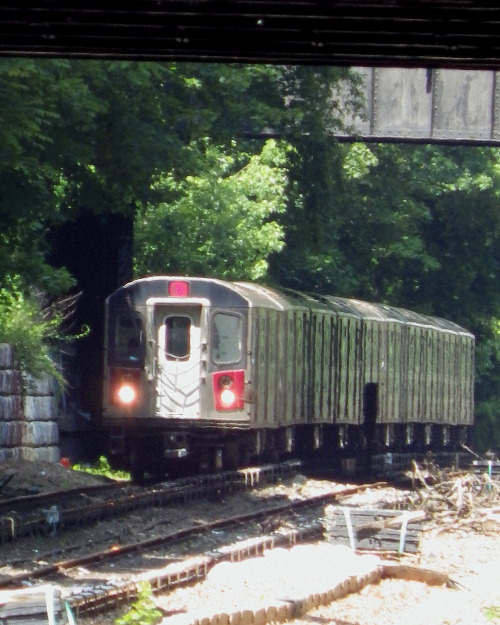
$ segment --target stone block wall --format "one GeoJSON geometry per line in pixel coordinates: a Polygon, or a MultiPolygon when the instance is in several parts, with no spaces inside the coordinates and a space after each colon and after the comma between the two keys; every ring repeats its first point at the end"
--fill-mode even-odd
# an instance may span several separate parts
{"type": "Polygon", "coordinates": [[[40,460],[48,462],[58,462],[60,458],[58,425],[57,420],[57,406],[54,381],[48,376],[38,380],[30,378],[24,379],[20,372],[16,367],[12,347],[7,344],[0,344],[0,461],[23,460],[40,460]]]}

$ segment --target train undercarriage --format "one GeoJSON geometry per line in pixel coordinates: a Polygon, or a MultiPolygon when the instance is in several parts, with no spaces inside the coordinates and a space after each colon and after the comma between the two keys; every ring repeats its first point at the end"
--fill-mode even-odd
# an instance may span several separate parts
{"type": "Polygon", "coordinates": [[[134,481],[142,481],[145,475],[170,478],[210,472],[230,470],[265,462],[277,462],[292,458],[300,459],[304,462],[344,476],[363,476],[380,471],[385,472],[410,462],[412,457],[441,452],[459,452],[469,443],[470,427],[435,424],[383,424],[375,426],[368,437],[360,426],[342,425],[302,425],[270,429],[182,428],[141,428],[139,424],[132,426],[128,422],[125,426],[115,425],[107,431],[110,462],[113,467],[130,471],[134,481]]]}

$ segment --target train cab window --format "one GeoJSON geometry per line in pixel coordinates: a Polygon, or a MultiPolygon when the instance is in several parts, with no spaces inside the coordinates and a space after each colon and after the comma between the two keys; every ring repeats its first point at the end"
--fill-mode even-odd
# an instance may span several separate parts
{"type": "Polygon", "coordinates": [[[188,360],[190,355],[191,347],[190,343],[191,327],[191,319],[186,316],[170,316],[165,319],[165,348],[167,360],[188,360]]]}
{"type": "Polygon", "coordinates": [[[141,314],[133,312],[128,312],[117,315],[114,337],[114,343],[112,347],[112,359],[115,365],[124,366],[142,366],[144,362],[144,335],[141,314]]]}
{"type": "Polygon", "coordinates": [[[212,329],[211,354],[212,360],[216,363],[224,363],[239,362],[242,357],[242,319],[239,315],[224,313],[215,313],[212,318],[212,329]]]}

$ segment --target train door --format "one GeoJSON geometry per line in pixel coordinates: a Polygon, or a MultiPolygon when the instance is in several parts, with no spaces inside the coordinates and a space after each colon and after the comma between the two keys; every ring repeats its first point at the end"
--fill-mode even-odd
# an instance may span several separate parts
{"type": "Polygon", "coordinates": [[[200,413],[200,382],[202,351],[201,306],[185,306],[165,307],[161,306],[156,309],[157,329],[157,365],[156,388],[157,395],[156,412],[157,416],[182,417],[198,417],[200,413]]]}
{"type": "Polygon", "coordinates": [[[371,474],[372,455],[376,449],[376,431],[378,411],[378,383],[369,382],[365,384],[363,395],[363,413],[364,419],[363,424],[364,446],[364,451],[363,468],[366,474],[371,474]]]}

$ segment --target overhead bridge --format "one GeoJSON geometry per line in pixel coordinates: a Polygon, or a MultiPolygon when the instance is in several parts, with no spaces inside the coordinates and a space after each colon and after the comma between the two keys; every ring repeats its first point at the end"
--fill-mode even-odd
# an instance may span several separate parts
{"type": "Polygon", "coordinates": [[[173,60],[362,66],[449,67],[483,69],[498,69],[500,56],[500,4],[490,0],[9,0],[0,2],[0,55],[17,56],[108,58],[123,58],[139,60],[173,60]]]}
{"type": "Polygon", "coordinates": [[[3,0],[0,4],[0,56],[189,61],[358,66],[366,79],[366,116],[352,121],[356,136],[365,140],[453,141],[496,144],[500,139],[499,126],[497,72],[500,68],[500,3],[488,0],[65,0],[3,0]]]}

